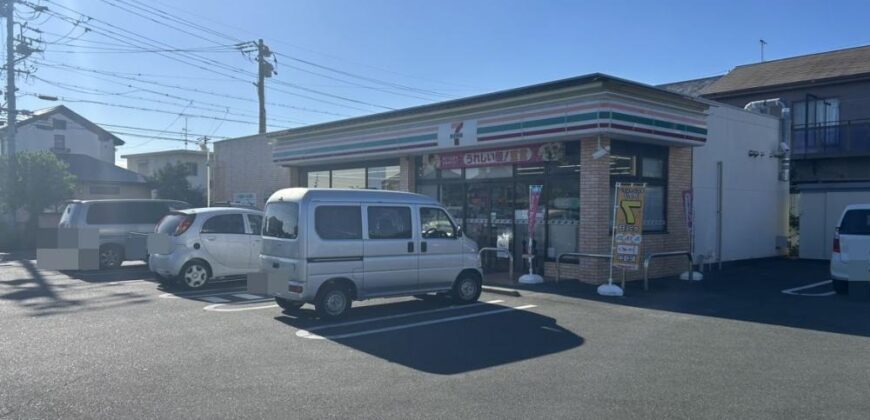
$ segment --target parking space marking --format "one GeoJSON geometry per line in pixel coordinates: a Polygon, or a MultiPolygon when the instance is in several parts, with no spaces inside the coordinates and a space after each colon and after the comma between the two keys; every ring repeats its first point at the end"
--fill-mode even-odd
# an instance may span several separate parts
{"type": "Polygon", "coordinates": [[[244,293],[239,293],[241,294],[233,294],[232,296],[242,299],[249,300],[253,300],[264,299],[265,297],[260,295],[256,295],[244,293]]]}
{"type": "Polygon", "coordinates": [[[206,297],[202,297],[198,299],[200,299],[208,302],[215,303],[223,303],[230,302],[230,300],[218,297],[212,296],[208,296],[206,297]]]}
{"type": "Polygon", "coordinates": [[[536,305],[524,305],[522,306],[505,308],[483,312],[456,316],[401,325],[351,333],[332,335],[319,335],[311,333],[311,330],[328,328],[338,326],[336,325],[324,326],[312,328],[308,330],[300,330],[295,333],[299,338],[315,339],[320,340],[327,339],[332,340],[350,338],[412,328],[422,326],[450,322],[458,320],[499,314],[507,312],[530,309],[536,307],[536,305]]]}
{"type": "Polygon", "coordinates": [[[503,300],[493,300],[485,302],[481,302],[465,305],[454,305],[446,307],[400,314],[377,317],[345,322],[328,324],[310,328],[307,331],[314,331],[329,328],[333,328],[354,325],[371,322],[408,317],[413,316],[440,312],[465,308],[475,307],[487,304],[503,303],[503,300]]]}
{"type": "Polygon", "coordinates": [[[159,298],[175,299],[184,298],[197,298],[209,296],[215,296],[230,295],[246,291],[247,287],[238,287],[240,288],[222,289],[207,291],[177,292],[170,292],[159,295],[159,298]]]}
{"type": "MultiPolygon", "coordinates": [[[[278,305],[273,303],[273,304],[257,306],[229,307],[224,307],[229,305],[225,303],[217,303],[205,307],[202,309],[206,311],[217,312],[237,312],[254,310],[274,308],[278,307],[278,305]]],[[[261,301],[248,301],[243,303],[256,303],[270,301],[273,299],[264,299],[261,301]]]]}
{"type": "Polygon", "coordinates": [[[803,286],[782,290],[782,293],[792,295],[799,296],[818,297],[822,297],[829,296],[837,294],[833,291],[817,293],[795,293],[801,290],[810,289],[824,285],[832,283],[832,280],[828,280],[803,286]]]}

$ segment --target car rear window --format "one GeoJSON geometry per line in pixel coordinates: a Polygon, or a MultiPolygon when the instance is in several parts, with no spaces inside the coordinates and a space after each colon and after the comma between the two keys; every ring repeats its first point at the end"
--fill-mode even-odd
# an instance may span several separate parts
{"type": "Polygon", "coordinates": [[[176,230],[181,221],[185,219],[187,215],[183,213],[170,213],[162,219],[156,228],[157,233],[173,234],[176,230]]]}
{"type": "Polygon", "coordinates": [[[289,239],[295,239],[298,234],[298,203],[279,203],[266,204],[264,219],[265,218],[262,236],[267,237],[271,237],[289,239]]]}
{"type": "Polygon", "coordinates": [[[870,210],[849,210],[844,216],[839,229],[839,234],[854,235],[870,235],[870,210]]]}

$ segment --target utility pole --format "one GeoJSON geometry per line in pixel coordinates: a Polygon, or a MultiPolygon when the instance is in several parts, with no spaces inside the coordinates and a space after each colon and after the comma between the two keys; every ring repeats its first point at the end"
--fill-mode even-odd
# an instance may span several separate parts
{"type": "Polygon", "coordinates": [[[16,99],[15,76],[15,51],[14,44],[15,40],[14,27],[14,0],[6,0],[5,7],[7,37],[6,54],[6,62],[7,84],[6,88],[7,108],[7,122],[6,151],[9,156],[10,178],[14,180],[16,162],[15,158],[16,148],[16,124],[17,120],[16,99]]]}
{"type": "Polygon", "coordinates": [[[267,59],[273,55],[268,46],[265,45],[262,39],[259,39],[257,43],[258,82],[256,83],[259,102],[259,133],[263,134],[267,132],[266,119],[265,96],[265,78],[271,77],[275,73],[274,66],[267,59]]]}
{"type": "Polygon", "coordinates": [[[200,149],[206,153],[206,159],[207,157],[206,166],[206,207],[211,207],[211,192],[212,188],[211,181],[212,176],[211,161],[211,154],[208,147],[208,143],[209,139],[207,135],[199,139],[199,143],[200,149]]]}

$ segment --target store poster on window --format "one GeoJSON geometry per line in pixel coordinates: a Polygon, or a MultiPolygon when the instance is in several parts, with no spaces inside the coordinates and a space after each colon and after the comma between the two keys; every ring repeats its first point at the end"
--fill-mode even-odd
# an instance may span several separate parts
{"type": "Polygon", "coordinates": [[[614,211],[612,261],[613,266],[621,269],[634,271],[639,270],[642,256],[642,239],[644,212],[645,184],[626,184],[616,183],[616,199],[614,211]]]}

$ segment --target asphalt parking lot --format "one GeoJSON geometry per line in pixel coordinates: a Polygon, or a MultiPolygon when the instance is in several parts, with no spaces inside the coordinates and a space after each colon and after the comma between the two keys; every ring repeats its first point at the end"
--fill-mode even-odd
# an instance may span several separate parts
{"type": "Polygon", "coordinates": [[[37,270],[32,260],[0,261],[0,418],[113,418],[138,417],[207,418],[270,417],[297,418],[661,418],[865,418],[870,406],[870,303],[832,295],[824,263],[771,260],[729,267],[700,282],[660,279],[645,293],[640,284],[630,284],[625,298],[604,298],[596,295],[593,287],[571,282],[521,291],[519,297],[484,292],[478,304],[454,307],[446,298],[376,300],[357,303],[349,318],[331,325],[316,319],[308,305],[300,315],[286,316],[271,300],[247,293],[242,282],[229,282],[191,293],[164,289],[150,279],[143,265],[129,265],[113,272],[65,273],[37,270]]]}

